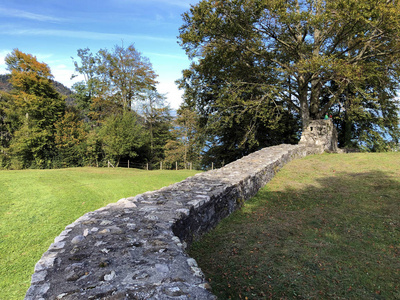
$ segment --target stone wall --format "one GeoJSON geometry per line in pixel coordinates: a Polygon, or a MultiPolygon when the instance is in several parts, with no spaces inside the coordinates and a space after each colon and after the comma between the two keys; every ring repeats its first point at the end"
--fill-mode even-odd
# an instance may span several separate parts
{"type": "Polygon", "coordinates": [[[30,287],[24,299],[203,299],[215,299],[196,261],[188,256],[185,250],[194,240],[217,225],[219,221],[243,205],[244,201],[255,195],[259,189],[269,181],[282,166],[293,159],[303,157],[316,151],[304,145],[281,145],[263,149],[217,170],[202,173],[162,189],[123,199],[98,210],[86,214],[65,228],[35,266],[30,287]]]}
{"type": "Polygon", "coordinates": [[[303,132],[299,144],[315,149],[315,151],[321,153],[325,151],[332,152],[338,152],[338,137],[336,129],[331,118],[326,120],[315,120],[311,121],[307,127],[303,132]]]}

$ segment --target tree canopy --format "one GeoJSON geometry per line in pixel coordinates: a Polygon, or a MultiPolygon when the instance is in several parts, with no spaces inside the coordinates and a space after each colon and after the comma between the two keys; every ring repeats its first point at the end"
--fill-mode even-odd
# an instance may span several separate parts
{"type": "Polygon", "coordinates": [[[398,1],[378,0],[332,0],[328,1],[316,0],[231,0],[202,0],[183,15],[184,23],[180,30],[181,45],[194,61],[189,70],[185,71],[181,86],[185,88],[186,102],[196,106],[207,120],[206,127],[224,124],[228,120],[240,120],[246,111],[251,111],[252,121],[243,136],[246,141],[252,129],[256,129],[258,124],[264,125],[269,133],[280,126],[272,120],[279,120],[283,115],[288,123],[293,123],[292,118],[299,120],[304,128],[311,119],[320,119],[326,114],[332,115],[338,127],[342,146],[355,144],[374,150],[383,148],[384,140],[398,138],[398,109],[396,97],[399,82],[400,34],[400,7],[398,1]],[[210,117],[217,114],[221,116],[210,123],[210,117]]]}
{"type": "Polygon", "coordinates": [[[126,48],[122,46],[116,45],[112,51],[105,49],[99,50],[94,56],[88,48],[82,49],[78,49],[78,56],[82,62],[74,61],[75,69],[78,73],[84,75],[84,82],[75,86],[86,96],[81,99],[88,101],[89,98],[101,98],[117,104],[125,110],[131,110],[133,102],[142,100],[146,98],[148,93],[155,90],[156,80],[157,76],[153,69],[151,64],[147,58],[141,55],[132,44],[126,48]]]}
{"type": "Polygon", "coordinates": [[[32,164],[38,167],[47,167],[55,152],[54,135],[56,131],[55,126],[56,121],[63,115],[65,108],[65,100],[55,89],[51,81],[52,76],[50,70],[47,64],[38,62],[36,58],[30,54],[26,54],[15,48],[13,52],[7,55],[5,61],[8,69],[11,73],[10,82],[15,90],[9,95],[3,98],[2,104],[4,115],[3,124],[6,124],[9,140],[5,154],[17,157],[23,167],[28,167],[32,164]]]}

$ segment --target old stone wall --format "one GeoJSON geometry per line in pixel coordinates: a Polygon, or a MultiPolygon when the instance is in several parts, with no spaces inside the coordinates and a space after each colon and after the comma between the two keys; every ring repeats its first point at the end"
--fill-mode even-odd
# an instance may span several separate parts
{"type": "Polygon", "coordinates": [[[303,157],[310,153],[319,152],[304,145],[280,145],[263,149],[217,170],[202,173],[162,189],[123,199],[98,210],[86,214],[65,228],[36,265],[29,290],[27,291],[25,299],[200,299],[215,299],[196,261],[188,256],[185,250],[194,240],[217,225],[219,221],[241,206],[243,202],[256,194],[258,190],[268,182],[282,166],[293,159],[303,157]]]}
{"type": "Polygon", "coordinates": [[[331,152],[338,152],[338,137],[336,129],[331,118],[326,120],[312,120],[307,127],[303,132],[299,144],[315,149],[316,152],[322,152],[326,151],[331,152]]]}

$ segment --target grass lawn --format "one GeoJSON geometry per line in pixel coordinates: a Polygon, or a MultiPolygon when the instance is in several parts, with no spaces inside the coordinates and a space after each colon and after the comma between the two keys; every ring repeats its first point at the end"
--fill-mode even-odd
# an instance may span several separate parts
{"type": "Polygon", "coordinates": [[[219,299],[400,299],[400,153],[383,153],[379,154],[326,154],[293,161],[284,167],[269,184],[265,187],[239,211],[221,222],[218,227],[192,246],[190,253],[198,262],[219,299]]]}
{"type": "Polygon", "coordinates": [[[87,212],[92,211],[125,197],[134,196],[143,192],[155,190],[194,175],[197,171],[145,171],[134,169],[79,168],[43,170],[0,171],[0,300],[22,299],[28,289],[34,266],[53,241],[66,226],[87,212]]]}

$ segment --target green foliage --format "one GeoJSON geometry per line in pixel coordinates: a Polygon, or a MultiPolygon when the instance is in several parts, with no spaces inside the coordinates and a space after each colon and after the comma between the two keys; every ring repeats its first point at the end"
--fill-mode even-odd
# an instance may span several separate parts
{"type": "Polygon", "coordinates": [[[143,123],[145,128],[148,133],[148,143],[145,147],[144,154],[146,156],[147,160],[153,167],[165,158],[165,145],[171,137],[171,131],[170,133],[172,119],[169,107],[165,105],[165,97],[156,91],[151,91],[147,94],[147,98],[142,101],[139,109],[140,113],[143,118],[143,123]]]}
{"type": "Polygon", "coordinates": [[[355,144],[372,150],[382,149],[389,138],[396,142],[399,136],[396,92],[398,88],[400,48],[400,22],[399,3],[390,1],[341,1],[310,1],[306,0],[286,1],[239,0],[227,1],[202,0],[183,15],[184,23],[180,30],[181,44],[187,52],[188,56],[195,59],[190,69],[185,71],[181,86],[185,91],[186,102],[198,110],[203,119],[201,126],[209,131],[212,136],[220,135],[226,131],[227,135],[224,141],[218,140],[214,143],[226,151],[240,148],[244,150],[256,148],[262,137],[257,131],[266,133],[263,143],[285,142],[281,137],[293,136],[301,121],[303,126],[307,125],[310,119],[320,119],[327,113],[334,115],[339,130],[341,145],[355,144]],[[281,135],[275,131],[280,127],[292,130],[281,135]],[[378,135],[381,139],[372,139],[378,135]]]}
{"type": "Polygon", "coordinates": [[[81,113],[83,116],[87,116],[90,110],[90,109],[92,102],[92,97],[90,92],[90,88],[88,86],[85,82],[77,82],[71,87],[74,91],[73,98],[77,108],[81,113]]]}
{"type": "Polygon", "coordinates": [[[8,164],[9,158],[7,151],[8,147],[9,147],[12,136],[12,132],[10,126],[11,120],[10,122],[11,117],[8,112],[8,104],[10,101],[11,96],[7,93],[1,92],[0,90],[0,168],[4,167],[8,164]]]}
{"type": "Polygon", "coordinates": [[[88,137],[91,156],[90,162],[98,164],[105,154],[104,158],[113,160],[118,164],[121,159],[128,159],[139,164],[144,162],[157,163],[164,158],[164,146],[169,137],[170,121],[169,108],[164,105],[164,97],[158,93],[155,87],[157,76],[154,72],[148,59],[144,57],[131,45],[126,48],[116,45],[111,53],[106,48],[93,55],[88,48],[77,50],[81,63],[75,62],[75,70],[84,75],[85,81],[73,85],[76,92],[75,98],[83,117],[92,124],[92,129],[88,137]],[[132,111],[136,111],[135,120],[128,120],[133,116],[132,111]],[[131,126],[126,122],[132,121],[131,126]],[[99,141],[102,146],[99,150],[99,141]]]}
{"type": "Polygon", "coordinates": [[[88,103],[89,99],[98,98],[116,103],[125,110],[131,110],[133,103],[145,99],[149,91],[155,90],[156,76],[148,59],[144,57],[137,51],[133,45],[126,47],[116,45],[111,53],[108,49],[101,49],[94,56],[88,48],[78,50],[78,56],[81,61],[80,65],[77,61],[74,62],[76,71],[84,75],[85,83],[80,83],[75,86],[78,92],[78,98],[81,104],[88,103]],[[86,85],[85,89],[83,85],[86,85]]]}
{"type": "Polygon", "coordinates": [[[132,112],[125,112],[121,115],[110,116],[104,120],[104,123],[100,130],[99,135],[103,143],[103,148],[107,158],[111,159],[116,162],[117,167],[122,156],[128,156],[133,158],[137,156],[137,150],[145,143],[145,133],[141,125],[137,121],[135,114],[132,112]]]}
{"type": "Polygon", "coordinates": [[[87,163],[86,159],[88,146],[86,143],[88,132],[85,124],[79,117],[78,113],[72,110],[66,112],[64,116],[55,123],[56,134],[55,132],[55,142],[58,152],[58,163],[61,163],[60,167],[77,166],[83,166],[87,163]]]}
{"type": "Polygon", "coordinates": [[[165,161],[171,165],[177,162],[181,162],[180,167],[188,168],[188,163],[192,163],[192,167],[200,169],[201,158],[200,154],[202,149],[204,146],[202,139],[201,131],[198,126],[198,116],[195,111],[183,106],[177,111],[177,116],[173,123],[172,135],[172,139],[168,140],[165,146],[165,161]]]}
{"type": "Polygon", "coordinates": [[[159,94],[155,88],[156,76],[149,61],[131,45],[126,48],[116,45],[112,52],[102,48],[97,54],[92,54],[88,48],[77,50],[81,62],[74,61],[75,70],[84,76],[84,81],[74,84],[73,88],[75,92],[69,100],[67,109],[65,100],[55,89],[50,70],[46,64],[38,62],[34,56],[22,52],[16,49],[6,57],[7,65],[12,74],[1,78],[1,85],[6,78],[6,87],[13,86],[12,92],[0,93],[0,156],[1,168],[54,168],[73,166],[105,166],[109,159],[118,165],[121,159],[130,161],[137,165],[146,163],[157,164],[165,158],[164,149],[166,142],[172,138],[170,108],[164,103],[165,97],[159,94]]]}

